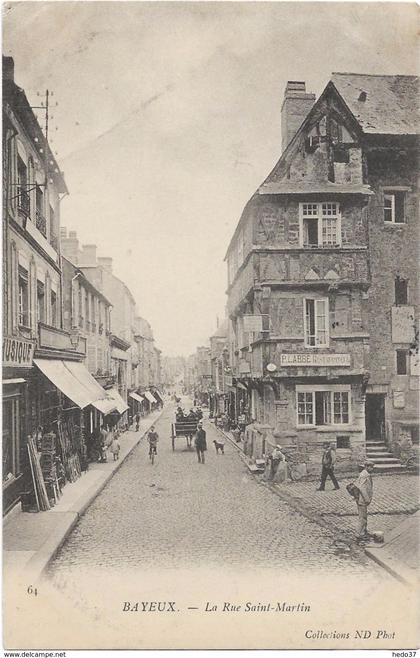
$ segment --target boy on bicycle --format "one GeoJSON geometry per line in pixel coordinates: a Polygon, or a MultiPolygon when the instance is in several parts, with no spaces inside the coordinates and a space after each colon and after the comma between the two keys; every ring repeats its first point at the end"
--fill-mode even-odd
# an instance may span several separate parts
{"type": "Polygon", "coordinates": [[[148,434],[149,450],[149,455],[153,453],[157,455],[157,446],[158,438],[159,440],[158,434],[155,430],[154,426],[152,426],[148,434]]]}

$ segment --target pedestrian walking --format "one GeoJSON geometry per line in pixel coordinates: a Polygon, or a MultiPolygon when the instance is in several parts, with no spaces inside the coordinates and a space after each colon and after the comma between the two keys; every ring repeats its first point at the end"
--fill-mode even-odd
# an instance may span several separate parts
{"type": "Polygon", "coordinates": [[[99,443],[100,451],[99,460],[102,464],[103,463],[107,462],[107,458],[108,438],[109,434],[107,430],[106,431],[105,426],[102,426],[100,430],[100,445],[99,443]]]}
{"type": "Polygon", "coordinates": [[[324,450],[322,458],[322,463],[321,480],[319,488],[316,490],[320,491],[324,491],[327,477],[330,477],[333,483],[335,491],[340,488],[337,480],[334,473],[334,469],[336,458],[335,451],[329,442],[326,442],[323,444],[324,450]]]}
{"type": "Polygon", "coordinates": [[[139,431],[140,418],[140,414],[137,412],[135,416],[136,428],[136,432],[139,431]]]}
{"type": "Polygon", "coordinates": [[[241,432],[239,427],[235,424],[234,424],[231,429],[231,432],[236,443],[240,443],[241,439],[241,432]]]}
{"type": "Polygon", "coordinates": [[[198,460],[198,462],[204,464],[205,462],[205,456],[204,454],[207,449],[206,437],[206,433],[203,428],[203,424],[201,420],[197,426],[197,430],[195,438],[195,444],[198,460]]]}
{"type": "Polygon", "coordinates": [[[110,450],[113,455],[114,462],[115,461],[119,459],[120,448],[120,445],[116,436],[115,437],[115,434],[110,447],[110,450]]]}
{"type": "Polygon", "coordinates": [[[372,475],[375,465],[373,461],[367,460],[364,464],[363,470],[360,472],[359,476],[353,484],[356,491],[355,499],[357,504],[359,521],[357,541],[365,541],[369,539],[369,535],[367,527],[367,509],[371,502],[373,497],[373,482],[372,475]]]}

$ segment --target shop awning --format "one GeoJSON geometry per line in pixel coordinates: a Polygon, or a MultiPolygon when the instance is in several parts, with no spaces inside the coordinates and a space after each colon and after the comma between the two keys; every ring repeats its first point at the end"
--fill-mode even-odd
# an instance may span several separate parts
{"type": "Polygon", "coordinates": [[[145,394],[144,394],[148,401],[153,404],[156,404],[157,402],[156,398],[154,397],[150,391],[146,391],[145,394]]]}
{"type": "Polygon", "coordinates": [[[115,402],[108,396],[106,391],[96,382],[82,363],[52,359],[34,359],[34,363],[49,380],[67,397],[77,406],[82,409],[91,404],[103,413],[109,413],[115,406],[115,402]]]}
{"type": "Polygon", "coordinates": [[[136,393],[129,393],[129,397],[130,397],[137,401],[141,403],[142,402],[144,401],[144,398],[136,393]]]}
{"type": "Polygon", "coordinates": [[[83,409],[92,402],[92,395],[87,390],[74,376],[62,360],[48,359],[34,359],[34,363],[49,380],[67,397],[77,406],[83,409]]]}
{"type": "Polygon", "coordinates": [[[155,396],[157,395],[163,403],[164,399],[163,401],[163,396],[158,389],[154,389],[153,394],[155,396]]]}
{"type": "Polygon", "coordinates": [[[117,410],[117,406],[115,400],[109,398],[103,399],[92,402],[92,406],[96,408],[100,412],[105,415],[109,414],[113,411],[117,410]]]}
{"type": "Polygon", "coordinates": [[[128,406],[115,388],[111,388],[106,391],[108,395],[112,397],[115,402],[116,410],[117,410],[119,414],[123,414],[128,408],[128,406]]]}
{"type": "Polygon", "coordinates": [[[236,385],[237,387],[238,388],[242,390],[247,391],[248,391],[247,387],[241,383],[239,382],[238,381],[236,385]]]}
{"type": "Polygon", "coordinates": [[[109,396],[105,390],[94,378],[83,364],[79,362],[65,362],[66,367],[71,371],[74,376],[85,388],[91,392],[92,398],[91,404],[99,411],[105,415],[116,409],[116,404],[114,399],[109,396]]]}

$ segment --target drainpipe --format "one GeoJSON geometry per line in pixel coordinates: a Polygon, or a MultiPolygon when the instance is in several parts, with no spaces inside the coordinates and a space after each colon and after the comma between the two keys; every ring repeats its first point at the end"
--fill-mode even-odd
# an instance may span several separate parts
{"type": "MultiPolygon", "coordinates": [[[[71,318],[73,322],[74,306],[74,282],[78,277],[82,275],[83,274],[79,271],[76,275],[72,277],[71,282],[71,318]]],[[[62,302],[61,307],[63,310],[63,304],[62,302]]],[[[71,329],[73,329],[73,323],[72,321],[72,325],[71,329]]],[[[61,283],[62,281],[62,276],[61,278],[61,283]]],[[[62,301],[63,303],[63,299],[62,297],[62,301]]]]}
{"type": "Polygon", "coordinates": [[[13,160],[8,147],[9,143],[19,134],[15,127],[11,127],[12,134],[7,138],[6,142],[7,164],[7,179],[5,195],[5,226],[3,263],[5,264],[4,272],[5,276],[4,287],[6,307],[7,311],[5,315],[6,317],[6,323],[3,324],[4,333],[8,333],[11,326],[11,317],[12,310],[9,303],[10,301],[8,285],[9,283],[9,261],[8,256],[9,214],[8,210],[10,198],[10,185],[12,181],[12,176],[11,167],[13,160]]]}

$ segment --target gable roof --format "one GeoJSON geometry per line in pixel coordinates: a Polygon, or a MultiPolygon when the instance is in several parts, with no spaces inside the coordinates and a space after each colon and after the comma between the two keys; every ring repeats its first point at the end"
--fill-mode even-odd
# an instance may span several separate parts
{"type": "Polygon", "coordinates": [[[419,77],[402,75],[376,75],[349,73],[333,73],[331,79],[333,84],[361,127],[364,133],[369,134],[409,135],[418,134],[420,126],[418,109],[419,99],[419,77]]]}
{"type": "MultiPolygon", "coordinates": [[[[351,114],[354,125],[359,127],[364,134],[415,135],[420,133],[420,125],[418,107],[420,78],[416,76],[396,75],[376,75],[352,73],[335,73],[331,76],[321,95],[308,113],[272,170],[245,206],[231,239],[225,255],[226,260],[239,232],[251,203],[259,195],[269,193],[274,194],[309,193],[306,186],[297,184],[293,187],[289,180],[279,183],[283,176],[278,177],[279,167],[284,166],[295,150],[303,132],[314,114],[319,108],[327,95],[332,89],[351,114]],[[362,91],[366,92],[366,100],[358,100],[362,91]]],[[[316,190],[315,185],[308,183],[311,193],[328,192],[368,194],[372,193],[368,186],[335,186],[327,184],[328,189],[316,190]]]]}

